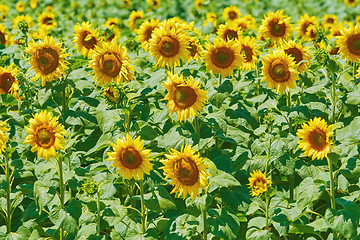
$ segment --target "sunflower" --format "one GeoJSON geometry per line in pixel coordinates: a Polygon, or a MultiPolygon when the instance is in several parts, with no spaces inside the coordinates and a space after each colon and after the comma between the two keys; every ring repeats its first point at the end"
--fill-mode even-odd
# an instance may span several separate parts
{"type": "Polygon", "coordinates": [[[203,4],[204,0],[195,0],[195,7],[199,9],[201,9],[203,4]]]}
{"type": "Polygon", "coordinates": [[[235,6],[229,6],[231,7],[226,7],[223,12],[223,17],[226,21],[230,21],[230,22],[235,20],[239,18],[240,16],[241,18],[241,13],[239,9],[235,6]]]}
{"type": "Polygon", "coordinates": [[[208,25],[208,23],[212,23],[215,28],[217,25],[217,17],[216,13],[211,12],[207,12],[209,13],[206,13],[206,20],[205,20],[203,25],[208,25]]]}
{"type": "Polygon", "coordinates": [[[227,23],[220,25],[217,32],[218,37],[226,41],[231,40],[238,40],[241,35],[242,35],[242,31],[240,29],[236,24],[230,23],[227,22],[227,23]]]}
{"type": "Polygon", "coordinates": [[[158,66],[163,67],[167,64],[167,65],[171,67],[179,65],[180,60],[187,60],[189,53],[188,49],[189,47],[188,39],[182,28],[177,25],[174,21],[168,20],[159,25],[159,27],[154,29],[152,36],[149,42],[149,51],[151,55],[155,57],[158,66]]]}
{"type": "Polygon", "coordinates": [[[30,6],[33,10],[34,9],[36,8],[38,4],[38,0],[30,0],[30,6]]]}
{"type": "Polygon", "coordinates": [[[3,154],[6,148],[6,145],[9,139],[8,133],[10,130],[10,129],[7,123],[7,119],[6,121],[0,121],[0,154],[3,154]]]}
{"type": "Polygon", "coordinates": [[[33,31],[31,34],[33,38],[34,39],[41,40],[45,40],[45,39],[48,34],[48,32],[43,28],[38,28],[38,31],[33,31]]]}
{"type": "Polygon", "coordinates": [[[296,84],[296,80],[298,79],[298,72],[295,68],[295,63],[292,58],[284,52],[284,50],[279,48],[269,53],[262,58],[263,63],[262,72],[263,77],[262,80],[268,82],[268,88],[276,88],[277,93],[285,91],[285,89],[295,88],[296,84]]]}
{"type": "Polygon", "coordinates": [[[344,0],[345,4],[350,7],[355,7],[356,6],[356,2],[358,1],[354,0],[344,0]]]}
{"type": "Polygon", "coordinates": [[[31,68],[28,70],[35,69],[35,75],[33,81],[38,80],[41,76],[42,82],[42,86],[44,86],[46,82],[50,82],[57,78],[61,78],[65,71],[69,67],[65,66],[69,63],[63,59],[69,54],[66,54],[64,49],[61,49],[62,43],[56,43],[53,37],[46,36],[44,42],[32,42],[24,51],[31,55],[30,59],[29,57],[31,68]]]}
{"type": "Polygon", "coordinates": [[[4,19],[9,12],[9,7],[3,4],[0,4],[0,20],[4,20],[4,19]]]}
{"type": "Polygon", "coordinates": [[[254,170],[253,173],[250,173],[251,178],[248,178],[249,182],[249,188],[250,188],[252,193],[250,194],[253,196],[257,196],[263,193],[263,192],[267,192],[269,187],[272,182],[259,170],[254,170]]]}
{"type": "Polygon", "coordinates": [[[65,140],[64,135],[68,134],[64,128],[58,121],[58,117],[53,117],[52,119],[50,112],[44,111],[39,112],[41,113],[36,113],[33,118],[29,119],[30,127],[24,127],[29,134],[25,139],[24,143],[28,143],[32,146],[31,151],[33,152],[37,151],[37,156],[49,160],[51,157],[56,158],[57,156],[56,150],[62,150],[65,144],[65,140]]]}
{"type": "Polygon", "coordinates": [[[85,57],[90,57],[91,55],[90,50],[94,49],[96,47],[95,46],[99,45],[100,41],[97,30],[94,30],[90,27],[93,25],[88,22],[83,22],[81,26],[78,22],[78,24],[74,26],[75,35],[74,40],[73,42],[77,43],[77,45],[80,50],[81,54],[85,57]]]}
{"type": "Polygon", "coordinates": [[[341,31],[341,36],[336,37],[337,39],[337,45],[340,49],[339,50],[342,56],[342,58],[346,59],[352,62],[356,62],[360,60],[360,27],[358,24],[357,26],[348,28],[341,31]]]}
{"type": "Polygon", "coordinates": [[[305,152],[304,154],[310,157],[314,160],[315,158],[320,160],[327,156],[331,149],[332,149],[330,137],[333,134],[332,129],[333,125],[327,125],[326,121],[318,117],[316,117],[307,123],[302,124],[302,129],[297,130],[297,135],[300,139],[298,142],[300,148],[305,152]]]}
{"type": "Polygon", "coordinates": [[[323,19],[322,24],[323,25],[325,29],[330,29],[333,25],[338,23],[338,17],[336,15],[332,14],[325,14],[323,17],[324,21],[323,19]]]}
{"type": "Polygon", "coordinates": [[[171,178],[170,184],[174,186],[174,188],[171,193],[177,193],[185,198],[188,194],[194,199],[199,193],[199,188],[204,189],[208,184],[207,180],[210,175],[207,170],[208,165],[204,164],[204,160],[199,154],[195,154],[195,152],[190,145],[186,145],[181,147],[181,151],[180,152],[174,149],[170,149],[170,154],[165,154],[166,159],[160,161],[165,165],[160,169],[164,169],[165,179],[171,178]]]}
{"type": "Polygon", "coordinates": [[[152,9],[156,9],[160,7],[161,1],[159,0],[146,0],[146,2],[148,6],[148,8],[152,9]]]}
{"type": "Polygon", "coordinates": [[[22,1],[18,1],[20,2],[17,2],[16,6],[16,10],[21,13],[24,11],[25,7],[24,2],[22,1]]]}
{"type": "Polygon", "coordinates": [[[329,30],[330,30],[330,32],[327,36],[328,39],[331,39],[333,37],[341,36],[341,30],[344,29],[344,25],[341,23],[336,23],[338,24],[333,24],[329,30]]]}
{"type": "Polygon", "coordinates": [[[310,25],[307,29],[306,36],[305,40],[312,42],[317,42],[317,40],[319,36],[319,34],[317,26],[314,25],[310,25]]]}
{"type": "Polygon", "coordinates": [[[199,62],[200,64],[201,60],[201,53],[203,52],[203,48],[201,44],[199,42],[197,38],[193,37],[189,37],[188,42],[189,40],[189,49],[188,47],[189,53],[189,59],[193,59],[199,62]]]}
{"type": "Polygon", "coordinates": [[[14,19],[13,20],[13,29],[18,29],[18,25],[22,20],[23,22],[23,20],[27,22],[28,26],[28,28],[32,28],[34,25],[34,23],[31,16],[27,15],[19,15],[14,19]]]}
{"type": "Polygon", "coordinates": [[[257,28],[257,24],[255,19],[252,15],[248,14],[248,15],[243,16],[243,18],[241,18],[247,20],[249,25],[248,24],[249,29],[255,29],[257,28]]]}
{"type": "Polygon", "coordinates": [[[111,18],[111,17],[107,19],[103,26],[106,27],[111,28],[113,27],[118,28],[122,22],[121,23],[121,19],[117,18],[111,18]]]}
{"type": "Polygon", "coordinates": [[[112,85],[107,87],[103,90],[103,95],[107,101],[108,104],[111,105],[115,105],[119,103],[121,99],[120,96],[121,93],[119,89],[116,85],[112,85]]]}
{"type": "Polygon", "coordinates": [[[259,28],[259,32],[264,35],[265,38],[268,38],[277,41],[283,40],[289,38],[290,36],[293,31],[293,27],[290,23],[290,19],[292,18],[285,15],[283,15],[284,10],[274,12],[270,11],[266,17],[262,20],[262,24],[259,28]]]}
{"type": "Polygon", "coordinates": [[[10,43],[8,35],[6,29],[6,27],[0,24],[0,43],[7,46],[11,44],[10,43]]]}
{"type": "Polygon", "coordinates": [[[289,41],[287,42],[283,42],[282,44],[282,48],[286,54],[294,58],[295,64],[299,64],[302,60],[303,62],[297,67],[298,72],[302,72],[306,71],[310,62],[310,55],[307,53],[310,52],[310,48],[308,47],[303,47],[301,43],[297,43],[294,41],[289,41]],[[303,59],[304,60],[306,61],[304,63],[303,59]]]}
{"type": "Polygon", "coordinates": [[[176,112],[178,117],[179,121],[186,121],[190,117],[195,117],[202,109],[207,98],[207,91],[200,89],[200,82],[198,81],[195,82],[192,76],[191,76],[184,81],[182,74],[180,77],[177,74],[173,75],[169,72],[168,76],[168,80],[163,84],[166,88],[168,92],[164,99],[168,101],[167,105],[171,113],[176,112]]]}
{"type": "Polygon", "coordinates": [[[123,4],[124,5],[119,5],[122,7],[130,8],[132,5],[132,1],[130,0],[121,0],[123,4]]]}
{"type": "MultiPolygon", "coordinates": [[[[312,25],[318,26],[318,21],[316,17],[314,16],[310,17],[308,14],[304,14],[306,15],[301,16],[299,22],[298,20],[297,28],[298,29],[296,29],[300,37],[301,37],[305,40],[308,41],[307,34],[306,36],[307,30],[307,28],[312,25]]],[[[311,41],[310,39],[309,41],[311,41]]]]}
{"type": "Polygon", "coordinates": [[[207,69],[211,71],[216,74],[220,73],[222,77],[231,76],[234,69],[240,67],[244,60],[240,52],[239,46],[235,41],[231,40],[227,42],[223,40],[214,39],[214,44],[207,43],[206,45],[207,49],[204,53],[203,58],[207,67],[207,69]]]}
{"type": "Polygon", "coordinates": [[[143,148],[144,144],[144,141],[141,141],[139,137],[134,140],[132,138],[128,133],[123,139],[117,139],[116,144],[111,143],[114,151],[107,153],[108,157],[107,161],[112,161],[113,163],[111,166],[118,168],[117,173],[121,172],[124,179],[129,179],[133,178],[136,180],[144,179],[144,173],[149,174],[153,167],[153,165],[150,161],[151,150],[143,148]]]}
{"type": "Polygon", "coordinates": [[[55,14],[52,12],[42,12],[38,18],[38,22],[40,27],[45,29],[47,31],[51,30],[57,27],[57,23],[55,19],[55,14]]]}
{"type": "Polygon", "coordinates": [[[18,71],[14,66],[13,62],[11,65],[6,68],[2,67],[0,67],[0,94],[10,94],[14,96],[16,98],[18,98],[18,94],[19,84],[16,78],[16,75],[18,71]]]}
{"type": "Polygon", "coordinates": [[[144,18],[144,12],[139,10],[137,11],[132,11],[129,16],[128,24],[130,29],[133,30],[137,29],[137,21],[144,18]]]}
{"type": "Polygon", "coordinates": [[[245,60],[241,67],[241,69],[246,70],[250,70],[255,69],[256,65],[258,61],[258,57],[260,54],[259,47],[256,42],[256,39],[252,37],[248,36],[245,37],[241,38],[240,37],[239,44],[240,48],[240,52],[243,56],[245,60]]]}
{"type": "Polygon", "coordinates": [[[149,22],[149,20],[142,23],[140,27],[136,31],[136,33],[139,35],[135,38],[141,43],[141,45],[144,49],[146,52],[149,48],[149,42],[152,36],[152,34],[155,28],[157,28],[159,24],[159,19],[155,20],[152,18],[149,22]]]}
{"type": "Polygon", "coordinates": [[[93,54],[90,61],[89,66],[93,69],[94,77],[96,83],[101,85],[109,83],[113,81],[119,83],[123,81],[130,81],[127,78],[127,70],[126,65],[130,65],[129,58],[125,47],[119,45],[115,42],[107,42],[103,43],[101,47],[97,46],[92,52],[93,54]]]}
{"type": "Polygon", "coordinates": [[[248,20],[244,18],[240,18],[238,19],[234,21],[233,20],[233,25],[235,25],[237,27],[238,31],[243,31],[243,32],[247,30],[248,29],[250,29],[250,24],[248,20]]]}

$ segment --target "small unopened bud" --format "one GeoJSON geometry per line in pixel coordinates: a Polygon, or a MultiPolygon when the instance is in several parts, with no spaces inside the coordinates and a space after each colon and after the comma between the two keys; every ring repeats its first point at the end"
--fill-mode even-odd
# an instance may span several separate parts
{"type": "Polygon", "coordinates": [[[325,66],[327,63],[329,59],[329,55],[327,51],[323,49],[319,48],[316,52],[315,54],[315,58],[318,63],[323,66],[325,66]]]}
{"type": "Polygon", "coordinates": [[[18,24],[18,27],[20,30],[21,31],[24,33],[28,32],[28,24],[25,20],[21,20],[18,24]]]}

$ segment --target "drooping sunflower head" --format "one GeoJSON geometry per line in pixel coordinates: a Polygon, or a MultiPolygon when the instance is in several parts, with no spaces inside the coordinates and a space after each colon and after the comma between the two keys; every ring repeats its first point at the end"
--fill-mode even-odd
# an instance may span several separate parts
{"type": "Polygon", "coordinates": [[[307,53],[311,50],[307,47],[305,47],[300,43],[298,43],[294,41],[287,41],[289,42],[284,42],[282,43],[282,47],[285,53],[293,58],[295,64],[299,64],[302,60],[303,61],[297,68],[298,72],[302,72],[306,71],[310,62],[310,55],[307,53]],[[307,61],[305,63],[303,60],[307,61]]]}
{"type": "Polygon", "coordinates": [[[220,25],[217,32],[218,37],[226,41],[233,40],[237,40],[241,37],[242,33],[242,32],[238,26],[236,24],[232,23],[226,23],[221,25],[220,25]]]}
{"type": "Polygon", "coordinates": [[[226,7],[223,12],[223,17],[226,21],[230,21],[230,22],[235,20],[241,17],[241,13],[239,9],[235,6],[228,6],[230,7],[226,7]]]}
{"type": "Polygon", "coordinates": [[[105,99],[109,106],[116,106],[121,102],[123,95],[123,94],[120,88],[117,84],[111,84],[104,88],[102,92],[105,99]]]}
{"type": "Polygon", "coordinates": [[[201,60],[201,53],[203,52],[203,48],[201,44],[199,42],[197,38],[193,37],[189,37],[188,42],[189,40],[189,49],[188,47],[189,53],[189,59],[193,59],[199,62],[200,64],[201,60]]]}
{"type": "Polygon", "coordinates": [[[53,29],[57,27],[57,21],[55,19],[55,14],[52,12],[42,12],[38,18],[38,22],[40,27],[45,29],[47,31],[53,29]]]}
{"type": "Polygon", "coordinates": [[[180,63],[180,59],[184,61],[188,59],[189,53],[189,44],[187,40],[188,38],[181,27],[176,22],[168,20],[160,24],[159,27],[154,29],[152,33],[152,36],[149,42],[149,51],[151,55],[155,57],[158,66],[163,68],[166,64],[171,67],[176,66],[180,63]]]}
{"type": "Polygon", "coordinates": [[[0,24],[0,43],[7,46],[11,44],[10,43],[7,31],[6,32],[6,27],[0,24]]]}
{"type": "Polygon", "coordinates": [[[107,19],[103,26],[110,28],[111,28],[113,27],[118,28],[121,22],[121,19],[117,18],[113,18],[111,17],[107,19]]]}
{"type": "Polygon", "coordinates": [[[318,27],[314,25],[310,25],[307,29],[306,36],[306,40],[309,41],[313,42],[317,42],[317,40],[319,37],[318,27]]]}
{"type": "Polygon", "coordinates": [[[16,75],[18,71],[14,65],[15,64],[12,64],[6,68],[0,67],[0,94],[11,94],[16,98],[18,98],[18,94],[19,84],[16,78],[16,75]]]}
{"type": "Polygon", "coordinates": [[[29,57],[31,68],[29,69],[34,69],[35,73],[33,80],[34,82],[40,78],[42,79],[42,86],[44,86],[46,82],[50,82],[57,78],[61,78],[67,68],[68,63],[64,60],[67,55],[62,47],[62,43],[55,43],[55,38],[46,36],[44,41],[30,43],[29,46],[24,51],[31,55],[30,59],[29,57]]]}
{"type": "Polygon", "coordinates": [[[312,40],[308,40],[306,33],[309,26],[313,25],[317,26],[318,25],[318,21],[316,17],[314,16],[311,17],[307,14],[306,14],[302,16],[301,15],[300,19],[297,24],[297,29],[296,29],[300,37],[307,41],[311,41],[312,40]]]}
{"type": "Polygon", "coordinates": [[[293,58],[285,53],[284,50],[279,48],[269,53],[262,58],[263,62],[262,73],[263,77],[262,80],[268,82],[268,88],[275,88],[278,93],[283,92],[287,89],[296,88],[296,81],[298,78],[298,72],[295,68],[295,63],[293,60],[293,58]]]}
{"type": "Polygon", "coordinates": [[[273,41],[278,41],[286,39],[288,39],[293,31],[293,27],[290,23],[290,21],[291,17],[289,17],[283,14],[284,10],[274,12],[270,11],[266,17],[262,20],[262,24],[259,28],[259,32],[264,35],[265,38],[275,40],[273,41]]]}
{"type": "Polygon", "coordinates": [[[256,65],[258,61],[258,57],[260,54],[259,47],[257,44],[256,39],[249,36],[246,36],[239,39],[240,52],[244,58],[244,62],[241,67],[244,70],[250,70],[255,69],[256,65]]]}
{"type": "Polygon", "coordinates": [[[186,145],[182,147],[180,152],[174,149],[170,149],[170,154],[165,154],[166,159],[160,161],[165,165],[161,168],[164,170],[165,178],[166,179],[172,178],[170,183],[174,186],[174,188],[171,193],[177,193],[184,198],[189,194],[194,200],[199,193],[199,189],[205,188],[208,184],[207,180],[210,175],[207,170],[208,165],[204,164],[204,159],[194,152],[190,145],[186,145]]]}
{"type": "Polygon", "coordinates": [[[136,31],[136,32],[138,35],[136,38],[141,44],[145,51],[148,50],[149,46],[149,42],[152,36],[152,34],[155,28],[157,28],[159,24],[159,20],[157,18],[156,20],[152,18],[149,22],[149,20],[142,23],[140,27],[136,31]]]}
{"type": "Polygon", "coordinates": [[[240,52],[238,44],[234,40],[227,41],[220,39],[215,39],[214,44],[208,43],[206,45],[207,49],[204,51],[203,58],[207,67],[207,69],[211,71],[216,74],[220,73],[222,77],[231,76],[234,69],[240,67],[244,60],[240,52]]]}
{"type": "Polygon", "coordinates": [[[125,81],[129,81],[127,78],[128,70],[125,66],[130,64],[128,55],[125,47],[120,45],[115,42],[104,42],[101,47],[97,46],[92,52],[93,54],[91,57],[90,66],[93,70],[95,82],[100,85],[111,83],[113,81],[119,83],[125,81]]]}
{"type": "Polygon", "coordinates": [[[257,196],[265,192],[267,192],[269,187],[272,182],[259,170],[254,170],[253,173],[250,173],[249,184],[248,183],[250,190],[251,188],[251,195],[253,196],[257,196]]]}
{"type": "Polygon", "coordinates": [[[73,27],[75,32],[74,37],[74,41],[79,49],[81,53],[84,57],[90,57],[91,53],[90,54],[90,50],[93,50],[96,46],[100,44],[100,39],[97,30],[93,30],[91,26],[93,25],[88,22],[83,22],[81,26],[79,23],[73,27]]]}
{"type": "Polygon", "coordinates": [[[297,130],[297,135],[300,139],[298,142],[299,146],[304,152],[305,155],[310,157],[314,160],[315,158],[320,160],[327,156],[331,149],[332,149],[330,136],[333,135],[332,129],[333,125],[328,126],[325,120],[318,117],[313,118],[309,122],[302,125],[302,129],[297,130]]]}
{"type": "Polygon", "coordinates": [[[129,16],[128,24],[130,29],[133,30],[137,29],[137,21],[144,18],[144,12],[139,10],[137,11],[133,10],[129,16]]]}
{"type": "Polygon", "coordinates": [[[35,114],[29,121],[30,127],[24,126],[29,135],[25,139],[24,143],[28,143],[32,146],[31,151],[34,152],[36,151],[38,156],[47,160],[51,158],[56,158],[57,156],[56,150],[62,150],[65,145],[65,136],[67,132],[64,128],[58,121],[58,117],[51,117],[51,113],[46,111],[42,111],[35,114]]]}
{"type": "Polygon", "coordinates": [[[356,62],[360,60],[360,26],[356,25],[355,27],[350,27],[341,31],[341,35],[337,37],[337,45],[340,49],[339,48],[340,53],[342,56],[342,58],[346,59],[352,62],[356,62]]]}
{"type": "Polygon", "coordinates": [[[207,99],[207,91],[200,89],[201,85],[199,81],[194,81],[193,77],[189,77],[185,81],[181,75],[180,78],[177,74],[173,75],[174,74],[169,73],[167,81],[163,84],[166,88],[168,92],[164,99],[168,101],[167,105],[169,110],[171,113],[176,112],[178,117],[179,121],[185,121],[191,117],[195,117],[202,109],[207,99]]]}
{"type": "Polygon", "coordinates": [[[19,15],[15,18],[14,18],[12,22],[13,22],[13,29],[18,29],[18,25],[21,21],[25,21],[27,23],[28,27],[28,28],[32,28],[34,25],[34,23],[31,16],[27,15],[19,15]]]}
{"type": "Polygon", "coordinates": [[[116,144],[111,143],[114,151],[107,153],[108,157],[107,161],[111,161],[114,163],[110,166],[117,167],[117,174],[121,172],[123,179],[130,179],[134,178],[136,180],[144,179],[144,173],[149,174],[153,167],[153,165],[150,161],[151,150],[147,149],[144,149],[144,141],[140,140],[140,136],[134,140],[132,138],[128,133],[126,136],[121,139],[117,138],[116,144]]]}

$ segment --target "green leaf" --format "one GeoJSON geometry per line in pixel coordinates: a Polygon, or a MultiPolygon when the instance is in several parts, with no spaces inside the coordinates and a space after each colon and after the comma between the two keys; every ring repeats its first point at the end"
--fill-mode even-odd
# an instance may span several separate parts
{"type": "Polygon", "coordinates": [[[238,218],[235,212],[230,208],[225,206],[218,210],[217,209],[213,209],[217,214],[207,220],[207,225],[209,229],[209,232],[223,239],[236,239],[238,231],[240,230],[240,223],[238,218]]]}
{"type": "Polygon", "coordinates": [[[297,189],[297,198],[296,196],[297,202],[299,207],[304,207],[311,203],[312,203],[319,199],[322,193],[325,191],[326,187],[322,182],[316,182],[313,178],[309,177],[306,177],[300,184],[297,189]]]}
{"type": "Polygon", "coordinates": [[[9,105],[14,106],[18,104],[18,100],[10,94],[3,94],[1,95],[2,103],[5,105],[9,105]]]}
{"type": "Polygon", "coordinates": [[[353,91],[348,93],[346,96],[347,97],[345,102],[346,104],[357,105],[357,106],[360,105],[360,87],[359,85],[355,87],[353,91]]]}
{"type": "Polygon", "coordinates": [[[40,212],[43,208],[45,206],[51,201],[52,201],[56,193],[56,189],[53,187],[48,187],[44,185],[39,181],[36,181],[34,184],[34,191],[36,204],[40,207],[39,208],[40,212]]]}
{"type": "Polygon", "coordinates": [[[68,63],[69,62],[72,70],[79,68],[86,65],[86,63],[87,65],[89,61],[85,59],[67,59],[68,63]]]}
{"type": "Polygon", "coordinates": [[[294,225],[290,226],[289,233],[293,233],[297,234],[304,233],[308,233],[312,234],[315,233],[314,228],[314,227],[308,225],[298,224],[292,224],[294,225]]]}
{"type": "Polygon", "coordinates": [[[360,116],[356,116],[349,125],[343,128],[336,130],[336,140],[340,142],[351,139],[356,141],[359,142],[360,140],[360,116]]]}
{"type": "Polygon", "coordinates": [[[230,174],[220,170],[217,170],[212,176],[209,181],[210,183],[208,184],[210,184],[208,192],[210,192],[210,193],[219,188],[224,187],[240,186],[240,184],[237,179],[230,174]]]}
{"type": "Polygon", "coordinates": [[[77,222],[69,213],[64,210],[66,209],[62,209],[58,206],[56,206],[51,210],[49,218],[54,225],[59,228],[62,228],[69,233],[74,234],[76,234],[78,231],[78,226],[77,222]]]}
{"type": "Polygon", "coordinates": [[[142,140],[151,140],[155,139],[158,135],[158,133],[150,126],[147,125],[145,126],[141,129],[139,133],[138,133],[142,140]]]}
{"type": "Polygon", "coordinates": [[[159,212],[172,209],[176,209],[176,205],[170,194],[168,192],[164,187],[159,186],[159,187],[154,188],[151,192],[144,195],[145,199],[145,204],[147,208],[153,211],[159,212]]]}
{"type": "Polygon", "coordinates": [[[358,158],[352,157],[344,160],[345,163],[341,165],[340,172],[348,179],[355,178],[359,178],[360,176],[360,161],[358,158]]]}

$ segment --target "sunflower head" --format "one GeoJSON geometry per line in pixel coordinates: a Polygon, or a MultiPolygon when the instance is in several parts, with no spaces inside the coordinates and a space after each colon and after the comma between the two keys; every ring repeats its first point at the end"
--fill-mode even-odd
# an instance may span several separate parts
{"type": "Polygon", "coordinates": [[[235,20],[241,17],[241,13],[239,9],[235,6],[228,6],[230,7],[226,7],[223,12],[223,17],[226,21],[230,21],[230,22],[235,20]]]}
{"type": "Polygon", "coordinates": [[[307,70],[309,62],[310,62],[310,55],[307,53],[311,50],[307,47],[303,47],[301,43],[298,43],[294,41],[287,41],[289,42],[284,42],[282,43],[282,47],[285,53],[290,56],[294,59],[295,64],[299,64],[297,69],[299,72],[303,72],[307,70]],[[307,61],[305,63],[303,60],[307,61]],[[302,61],[304,62],[300,63],[302,61]]]}
{"type": "Polygon", "coordinates": [[[309,40],[306,34],[307,32],[308,27],[312,25],[318,25],[318,21],[316,17],[314,16],[310,17],[308,14],[304,14],[306,15],[301,16],[299,21],[298,22],[297,27],[297,31],[300,37],[307,41],[311,41],[311,39],[309,40]]]}
{"type": "Polygon", "coordinates": [[[47,160],[49,160],[51,157],[56,158],[57,156],[56,150],[62,150],[65,144],[65,140],[64,136],[68,133],[58,121],[58,117],[51,117],[51,113],[46,111],[42,111],[35,114],[34,117],[29,120],[30,127],[24,127],[29,134],[25,139],[24,143],[28,143],[32,146],[31,151],[34,152],[36,151],[38,156],[47,160]]]}
{"type": "Polygon", "coordinates": [[[357,0],[344,0],[345,4],[350,7],[355,7],[356,6],[357,0]]]}
{"type": "Polygon", "coordinates": [[[188,78],[185,82],[182,75],[180,78],[177,74],[173,75],[174,74],[169,73],[168,79],[163,85],[167,88],[168,93],[164,99],[168,101],[168,108],[171,113],[176,112],[178,117],[179,121],[186,121],[190,116],[195,117],[198,113],[203,108],[204,104],[207,99],[207,91],[200,89],[200,81],[194,81],[193,77],[188,78]]]}
{"type": "Polygon", "coordinates": [[[44,42],[32,42],[24,51],[31,55],[30,59],[29,57],[31,68],[29,69],[34,69],[35,73],[34,81],[38,80],[41,76],[42,80],[42,86],[44,86],[46,82],[50,82],[57,78],[61,78],[65,71],[69,67],[65,66],[69,63],[63,59],[69,54],[66,54],[64,49],[61,49],[62,43],[55,43],[55,38],[46,36],[44,42]]]}
{"type": "Polygon", "coordinates": [[[30,6],[33,10],[34,9],[36,8],[38,4],[38,0],[30,0],[30,6]]]}
{"type": "Polygon", "coordinates": [[[7,46],[11,44],[10,43],[7,31],[6,32],[6,27],[0,24],[0,43],[7,46]]]}
{"type": "Polygon", "coordinates": [[[360,25],[356,25],[355,27],[350,27],[341,31],[341,35],[337,37],[337,45],[340,49],[339,48],[340,53],[342,56],[342,58],[346,59],[352,62],[356,62],[360,60],[360,25]]]}
{"type": "Polygon", "coordinates": [[[86,57],[90,57],[91,56],[91,52],[90,51],[94,49],[96,46],[100,44],[100,37],[99,39],[98,31],[91,28],[92,24],[88,22],[83,22],[81,26],[78,22],[78,24],[74,26],[75,36],[73,42],[77,43],[78,48],[79,48],[82,55],[86,57]]]}
{"type": "Polygon", "coordinates": [[[220,25],[217,32],[218,37],[226,41],[233,40],[238,40],[242,34],[242,32],[238,26],[234,23],[226,23],[221,25],[220,25]]]}
{"type": "Polygon", "coordinates": [[[155,28],[157,28],[159,24],[159,20],[155,20],[152,18],[149,22],[149,20],[142,23],[140,27],[136,31],[136,32],[138,35],[136,38],[140,43],[144,50],[148,50],[149,46],[149,42],[152,36],[152,34],[155,28]]]}
{"type": "Polygon", "coordinates": [[[18,98],[18,94],[19,84],[16,77],[18,71],[14,65],[15,64],[12,64],[6,68],[0,67],[0,94],[11,94],[16,98],[18,98]]]}
{"type": "Polygon", "coordinates": [[[320,160],[327,156],[332,148],[331,144],[332,144],[330,137],[333,133],[332,129],[333,125],[328,126],[325,120],[318,117],[313,118],[309,122],[302,125],[302,129],[297,130],[297,135],[300,139],[298,142],[299,146],[304,152],[305,155],[310,157],[314,160],[315,158],[320,160]]]}
{"type": "Polygon", "coordinates": [[[195,37],[192,37],[188,39],[189,43],[189,49],[188,47],[189,53],[189,59],[193,59],[199,62],[200,64],[201,60],[201,53],[203,52],[203,48],[201,44],[199,42],[195,37]]]}
{"type": "Polygon", "coordinates": [[[34,25],[34,23],[31,16],[27,15],[18,15],[17,17],[13,19],[13,29],[18,29],[18,25],[21,21],[25,21],[27,24],[28,28],[32,28],[34,25]]]}
{"type": "Polygon", "coordinates": [[[161,1],[159,0],[146,0],[147,5],[149,9],[156,9],[160,7],[161,3],[161,1]]]}
{"type": "Polygon", "coordinates": [[[132,11],[130,15],[129,14],[129,19],[128,24],[130,29],[133,30],[137,29],[138,28],[139,20],[143,19],[144,17],[144,12],[139,10],[137,11],[132,11]]]}
{"type": "Polygon", "coordinates": [[[45,29],[47,31],[51,30],[57,27],[57,21],[55,19],[55,14],[52,12],[42,12],[38,18],[38,22],[40,27],[41,28],[45,29]]]}
{"type": "Polygon", "coordinates": [[[18,1],[16,5],[16,10],[21,13],[24,11],[25,7],[25,5],[23,1],[18,1]]]}
{"type": "Polygon", "coordinates": [[[293,27],[290,23],[290,21],[291,17],[289,17],[283,14],[284,10],[274,12],[270,11],[266,17],[262,20],[262,24],[259,28],[259,32],[264,35],[265,38],[271,39],[275,41],[278,41],[286,39],[290,37],[290,35],[293,31],[293,27]]]}
{"type": "Polygon", "coordinates": [[[267,177],[259,170],[254,170],[253,173],[250,173],[249,184],[248,184],[251,191],[252,196],[258,196],[263,193],[268,191],[269,187],[271,183],[271,180],[267,179],[267,177]]]}
{"type": "Polygon", "coordinates": [[[239,39],[240,52],[244,58],[244,62],[241,67],[244,70],[250,70],[255,69],[256,65],[258,61],[258,57],[260,54],[259,47],[257,44],[256,39],[249,36],[246,36],[239,39]]]}
{"type": "Polygon", "coordinates": [[[111,143],[114,151],[107,153],[108,157],[107,161],[111,161],[114,163],[110,166],[117,167],[117,174],[121,172],[124,179],[129,179],[133,178],[136,180],[144,179],[144,173],[149,174],[153,167],[153,165],[150,161],[151,150],[145,149],[143,148],[144,144],[144,141],[141,141],[139,137],[134,140],[132,138],[128,133],[123,139],[117,139],[116,144],[111,143]]]}
{"type": "Polygon", "coordinates": [[[283,92],[287,89],[295,88],[296,84],[296,80],[298,79],[298,72],[295,68],[295,63],[292,58],[284,52],[284,50],[279,48],[269,53],[263,57],[262,75],[265,76],[261,79],[268,82],[268,88],[275,88],[278,93],[283,92]]]}
{"type": "Polygon", "coordinates": [[[186,145],[182,147],[180,152],[174,149],[170,149],[170,154],[165,154],[166,159],[160,161],[165,165],[161,168],[164,169],[165,179],[171,178],[171,183],[174,187],[171,193],[177,193],[185,198],[188,194],[194,199],[199,193],[200,188],[205,188],[208,184],[207,180],[210,175],[207,170],[208,165],[204,164],[204,160],[199,154],[195,154],[195,152],[190,145],[186,145]]]}
{"type": "Polygon", "coordinates": [[[220,73],[222,77],[231,76],[234,69],[240,67],[244,60],[240,52],[239,46],[237,42],[233,41],[234,40],[227,41],[220,39],[215,39],[214,44],[208,43],[206,44],[207,49],[203,52],[203,58],[207,67],[207,69],[212,71],[213,73],[218,74],[220,73]]]}

